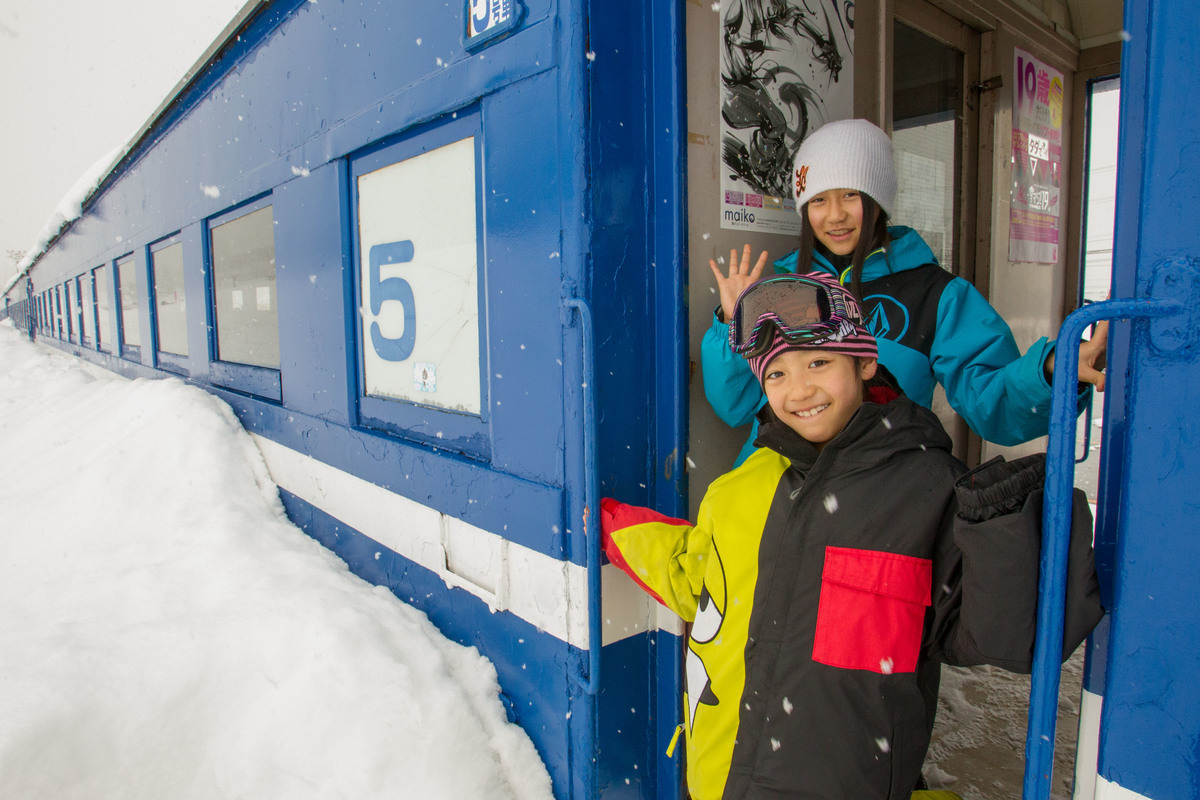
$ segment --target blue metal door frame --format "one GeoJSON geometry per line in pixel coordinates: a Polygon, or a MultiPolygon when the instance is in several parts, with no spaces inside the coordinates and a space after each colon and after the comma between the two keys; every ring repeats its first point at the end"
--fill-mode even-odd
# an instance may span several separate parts
{"type": "MultiPolygon", "coordinates": [[[[1200,92],[1195,34],[1200,11],[1191,0],[1126,0],[1125,27],[1129,37],[1123,49],[1120,145],[1112,300],[1087,307],[1069,317],[1060,334],[1061,363],[1073,363],[1079,335],[1089,322],[1119,318],[1111,331],[1096,551],[1103,601],[1109,612],[1090,645],[1085,688],[1103,696],[1097,770],[1099,778],[1136,796],[1162,800],[1200,797],[1200,615],[1195,614],[1200,541],[1195,529],[1200,509],[1193,495],[1200,462],[1200,417],[1196,410],[1196,389],[1200,384],[1200,164],[1192,99],[1200,92]]],[[[1069,412],[1072,375],[1056,374],[1054,419],[1048,463],[1042,593],[1028,737],[1025,794],[1027,799],[1048,797],[1061,637],[1061,566],[1065,541],[1064,513],[1069,507],[1074,428],[1069,412]]]]}
{"type": "MultiPolygon", "coordinates": [[[[687,514],[686,456],[688,388],[686,280],[686,128],[683,3],[587,2],[590,161],[591,309],[595,323],[597,493],[646,506],[676,517],[687,514]]],[[[682,638],[653,628],[648,633],[604,646],[596,716],[598,760],[596,791],[601,796],[683,798],[682,755],[664,755],[682,713],[682,638]],[[612,691],[638,705],[618,708],[603,698],[612,691]]]]}

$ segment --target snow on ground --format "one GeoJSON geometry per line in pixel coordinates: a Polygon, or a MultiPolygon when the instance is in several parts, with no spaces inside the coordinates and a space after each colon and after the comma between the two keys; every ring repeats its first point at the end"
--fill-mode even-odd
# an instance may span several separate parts
{"type": "MultiPolygon", "coordinates": [[[[934,734],[926,761],[925,773],[931,787],[953,790],[965,800],[1018,800],[1022,795],[1030,678],[989,666],[962,668],[944,666],[934,734]]],[[[1061,676],[1053,776],[1050,788],[1050,800],[1071,800],[1074,777],[1074,759],[1080,707],[1084,653],[1082,646],[1065,664],[1061,676]]]]}
{"type": "Polygon", "coordinates": [[[130,381],[23,338],[7,321],[0,323],[0,797],[65,800],[191,798],[550,798],[549,778],[528,737],[505,719],[493,666],[476,651],[445,640],[423,614],[350,574],[342,562],[288,522],[258,452],[227,406],[209,394],[175,379],[130,381]]]}

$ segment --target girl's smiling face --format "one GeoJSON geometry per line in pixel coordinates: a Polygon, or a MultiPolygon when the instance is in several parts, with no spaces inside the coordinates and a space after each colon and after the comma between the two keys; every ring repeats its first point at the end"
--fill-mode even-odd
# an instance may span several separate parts
{"type": "Polygon", "coordinates": [[[808,221],[817,240],[835,255],[844,256],[853,253],[861,235],[863,220],[863,209],[860,192],[849,189],[832,189],[813,196],[807,203],[808,221]]]}
{"type": "Polygon", "coordinates": [[[874,376],[878,366],[876,359],[856,359],[852,355],[814,350],[787,350],[771,361],[763,374],[763,387],[769,403],[776,416],[819,450],[843,429],[863,401],[863,382],[874,376]]]}

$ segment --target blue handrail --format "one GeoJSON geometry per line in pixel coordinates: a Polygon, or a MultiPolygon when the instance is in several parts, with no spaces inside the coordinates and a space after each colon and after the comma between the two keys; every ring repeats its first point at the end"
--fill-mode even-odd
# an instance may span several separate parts
{"type": "Polygon", "coordinates": [[[1179,312],[1185,306],[1177,300],[1123,299],[1093,303],[1077,310],[1066,318],[1058,334],[1052,392],[1051,420],[1047,455],[1037,621],[1026,746],[1026,759],[1023,792],[1023,800],[1047,800],[1050,791],[1063,641],[1064,612],[1069,534],[1071,525],[1077,400],[1077,375],[1073,367],[1077,362],[1082,332],[1090,325],[1102,320],[1168,316],[1179,312]]]}
{"type": "Polygon", "coordinates": [[[593,326],[590,308],[583,299],[569,298],[564,300],[564,305],[579,312],[583,350],[583,414],[584,496],[583,528],[587,551],[586,563],[588,582],[588,673],[586,678],[580,677],[579,681],[588,695],[597,695],[600,682],[600,659],[602,643],[601,614],[601,549],[599,491],[596,450],[593,326]]]}

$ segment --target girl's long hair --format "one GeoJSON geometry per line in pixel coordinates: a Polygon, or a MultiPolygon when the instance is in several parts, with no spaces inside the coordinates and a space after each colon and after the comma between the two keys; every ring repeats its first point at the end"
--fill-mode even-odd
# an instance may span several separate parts
{"type": "MultiPolygon", "coordinates": [[[[875,200],[866,193],[859,192],[862,204],[863,216],[861,231],[856,247],[852,254],[852,267],[850,277],[850,289],[856,298],[861,298],[861,280],[864,264],[868,256],[877,249],[881,247],[887,248],[889,237],[887,228],[889,220],[887,215],[875,200]]],[[[796,270],[799,275],[810,272],[812,268],[812,255],[817,244],[816,238],[808,217],[808,203],[801,210],[802,225],[799,237],[798,257],[796,270]]]]}

